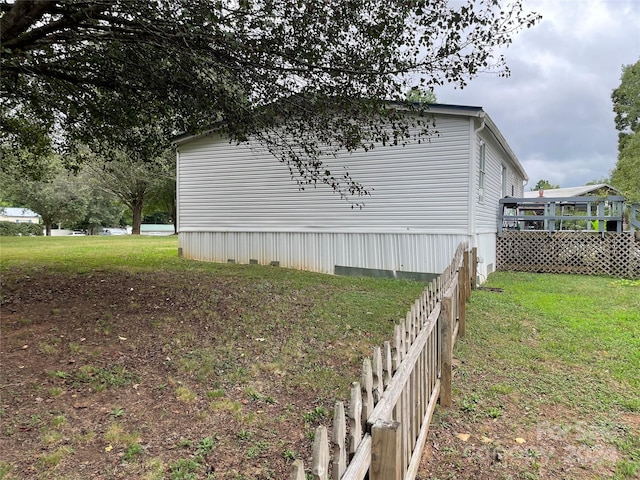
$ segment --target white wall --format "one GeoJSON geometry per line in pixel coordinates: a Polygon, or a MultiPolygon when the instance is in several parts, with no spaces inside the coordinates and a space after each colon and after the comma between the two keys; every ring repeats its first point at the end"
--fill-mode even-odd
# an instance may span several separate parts
{"type": "MultiPolygon", "coordinates": [[[[507,167],[507,196],[511,191],[511,185],[516,195],[521,194],[523,177],[516,172],[512,163],[489,129],[485,128],[479,132],[476,142],[484,141],[486,146],[485,187],[484,201],[477,204],[475,234],[497,233],[497,218],[499,206],[499,200],[503,197],[502,172],[503,165],[507,167]]],[[[476,153],[476,162],[479,162],[479,153],[476,153]]],[[[476,173],[476,185],[478,180],[476,173]]],[[[479,145],[477,151],[479,152],[479,145]]]]}
{"type": "Polygon", "coordinates": [[[468,117],[438,117],[436,128],[440,134],[427,142],[391,147],[377,147],[370,151],[343,155],[328,162],[332,173],[339,174],[346,166],[351,176],[370,190],[372,196],[364,198],[364,209],[354,208],[323,184],[300,191],[290,177],[288,168],[269,155],[259,154],[248,145],[236,145],[216,136],[197,139],[179,147],[179,172],[178,211],[180,232],[211,231],[279,231],[409,233],[440,233],[467,234],[469,125],[468,117]]]}

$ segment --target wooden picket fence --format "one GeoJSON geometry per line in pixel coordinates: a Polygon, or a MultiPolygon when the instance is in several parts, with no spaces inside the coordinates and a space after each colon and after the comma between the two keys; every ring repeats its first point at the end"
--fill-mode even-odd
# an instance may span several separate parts
{"type": "MultiPolygon", "coordinates": [[[[314,480],[364,480],[413,480],[416,476],[433,411],[437,402],[444,406],[451,406],[452,353],[455,339],[465,333],[465,306],[475,282],[477,250],[469,251],[467,243],[459,245],[453,260],[447,269],[427,287],[411,307],[404,320],[394,328],[393,340],[385,342],[383,346],[374,348],[373,357],[364,359],[361,381],[352,383],[348,412],[341,400],[335,403],[333,427],[330,446],[327,428],[320,425],[315,432],[311,472],[314,480]]],[[[306,480],[305,469],[302,460],[295,460],[289,480],[306,480]]]]}

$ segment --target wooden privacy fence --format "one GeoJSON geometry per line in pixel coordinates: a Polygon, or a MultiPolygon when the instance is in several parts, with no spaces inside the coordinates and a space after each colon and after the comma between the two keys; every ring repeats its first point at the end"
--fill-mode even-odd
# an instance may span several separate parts
{"type": "MultiPolygon", "coordinates": [[[[373,357],[364,359],[361,381],[352,383],[351,396],[347,411],[342,401],[336,401],[330,447],[326,426],[316,428],[311,469],[312,477],[317,480],[361,480],[367,477],[371,480],[388,480],[415,479],[432,414],[438,399],[443,406],[451,405],[452,351],[457,336],[465,334],[466,302],[470,298],[472,282],[476,276],[475,267],[476,249],[470,252],[466,243],[460,245],[450,265],[437,279],[430,283],[411,307],[404,320],[394,328],[393,340],[385,342],[383,346],[374,348],[373,357]]],[[[292,467],[290,480],[305,480],[305,469],[302,460],[296,460],[292,467]]]]}

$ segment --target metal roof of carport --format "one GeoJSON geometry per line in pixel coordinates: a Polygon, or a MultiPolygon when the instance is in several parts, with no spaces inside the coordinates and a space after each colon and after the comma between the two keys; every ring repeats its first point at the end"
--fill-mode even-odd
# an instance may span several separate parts
{"type": "MultiPolygon", "coordinates": [[[[609,190],[609,195],[623,195],[620,191],[609,185],[602,183],[603,184],[588,185],[582,186],[543,190],[544,194],[544,197],[553,198],[574,197],[583,196],[597,192],[600,190],[605,189],[609,190]]],[[[534,198],[539,197],[539,190],[526,192],[524,194],[524,198],[534,198]]]]}

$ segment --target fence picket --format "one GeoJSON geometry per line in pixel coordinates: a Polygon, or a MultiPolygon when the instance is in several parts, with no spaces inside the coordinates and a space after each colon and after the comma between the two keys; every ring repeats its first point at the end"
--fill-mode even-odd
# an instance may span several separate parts
{"type": "Polygon", "coordinates": [[[397,371],[402,361],[402,337],[401,328],[399,324],[394,325],[393,346],[392,350],[393,360],[393,372],[397,371]]]}
{"type": "Polygon", "coordinates": [[[393,371],[391,341],[384,341],[383,354],[383,392],[391,382],[393,371]]]}
{"type": "Polygon", "coordinates": [[[290,477],[289,476],[290,480],[306,480],[305,477],[304,465],[303,461],[298,459],[294,461],[292,465],[292,469],[290,477]]]}
{"type": "Polygon", "coordinates": [[[361,419],[363,424],[365,424],[369,416],[373,410],[373,396],[372,392],[373,386],[373,378],[372,367],[370,358],[365,358],[363,362],[361,383],[362,399],[362,415],[361,419]]]}
{"type": "Polygon", "coordinates": [[[362,405],[361,390],[359,382],[352,382],[349,410],[350,425],[349,444],[350,459],[353,457],[360,443],[362,436],[362,421],[361,423],[362,405]]]}
{"type": "Polygon", "coordinates": [[[336,480],[340,478],[346,469],[346,455],[345,444],[346,428],[344,404],[340,401],[337,401],[334,409],[334,422],[332,436],[333,449],[332,464],[332,478],[336,480]]]}
{"type": "Polygon", "coordinates": [[[403,321],[402,319],[401,325],[403,333],[403,360],[406,355],[406,354],[409,350],[412,343],[410,333],[410,329],[408,325],[407,319],[406,317],[403,321]]]}
{"type": "Polygon", "coordinates": [[[329,480],[328,472],[329,456],[327,430],[325,426],[321,425],[316,428],[314,440],[312,463],[312,473],[314,480],[329,480]]]}
{"type": "Polygon", "coordinates": [[[373,400],[374,406],[378,402],[384,390],[383,379],[382,352],[380,347],[376,346],[373,350],[373,363],[372,367],[373,379],[373,385],[372,390],[373,396],[373,400]]]}
{"type": "Polygon", "coordinates": [[[418,309],[415,302],[414,303],[406,316],[408,325],[407,326],[409,331],[410,343],[412,344],[415,339],[417,326],[418,309]]]}

